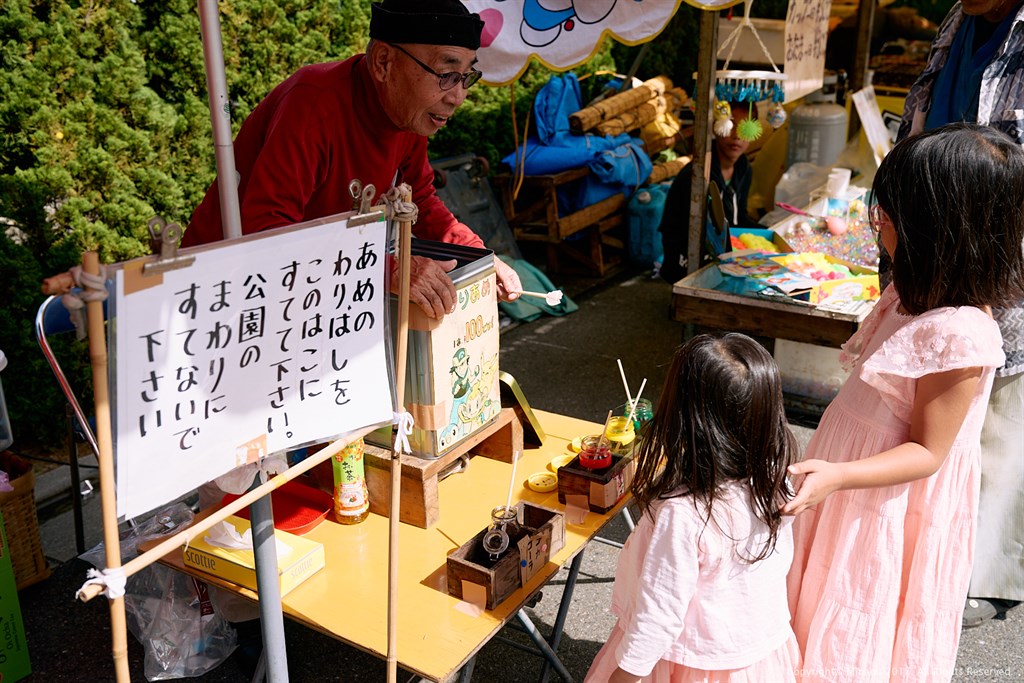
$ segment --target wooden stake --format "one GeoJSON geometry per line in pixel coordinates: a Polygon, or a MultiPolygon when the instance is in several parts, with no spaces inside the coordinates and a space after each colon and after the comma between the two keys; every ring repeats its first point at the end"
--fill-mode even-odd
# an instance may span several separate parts
{"type": "MultiPolygon", "coordinates": [[[[399,430],[392,452],[389,523],[388,626],[387,683],[397,683],[397,632],[398,540],[400,520],[402,459],[398,446],[399,439],[403,438],[399,430]]],[[[400,221],[398,250],[400,283],[398,309],[398,335],[396,343],[396,370],[395,374],[397,411],[404,411],[404,397],[407,356],[410,284],[409,276],[412,229],[412,221],[400,221]]],[[[406,184],[399,187],[401,202],[412,202],[411,190],[406,184]]]]}
{"type": "MultiPolygon", "coordinates": [[[[98,456],[106,568],[110,570],[121,568],[121,558],[115,497],[116,485],[112,449],[112,433],[107,376],[107,357],[104,322],[103,301],[97,300],[87,302],[88,326],[88,337],[95,404],[96,433],[99,450],[98,456]]],[[[109,600],[112,631],[112,651],[117,683],[127,683],[130,679],[127,655],[127,634],[124,596],[109,600]]],[[[99,258],[96,252],[91,251],[83,254],[83,268],[86,273],[99,276],[99,258]]]]}

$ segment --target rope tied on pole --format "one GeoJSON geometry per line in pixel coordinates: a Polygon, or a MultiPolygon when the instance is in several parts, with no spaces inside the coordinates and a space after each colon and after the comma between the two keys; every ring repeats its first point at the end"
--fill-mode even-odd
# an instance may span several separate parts
{"type": "Polygon", "coordinates": [[[411,187],[407,184],[403,183],[396,187],[393,187],[383,194],[382,198],[386,204],[388,216],[394,220],[400,222],[408,222],[414,225],[418,218],[418,207],[414,202],[402,200],[402,190],[404,189],[409,197],[411,194],[411,187]]]}
{"type": "Polygon", "coordinates": [[[99,274],[95,275],[85,272],[81,266],[73,266],[68,272],[71,276],[78,291],[69,291],[61,296],[61,300],[64,306],[68,310],[76,331],[76,337],[80,340],[85,338],[87,332],[85,307],[89,301],[103,301],[107,299],[108,293],[106,286],[106,268],[101,264],[99,268],[99,274]]]}
{"type": "Polygon", "coordinates": [[[76,593],[76,599],[85,600],[83,594],[88,586],[96,585],[102,587],[100,593],[113,600],[123,597],[125,592],[127,577],[122,567],[114,567],[101,570],[93,568],[87,572],[87,580],[76,593]]]}

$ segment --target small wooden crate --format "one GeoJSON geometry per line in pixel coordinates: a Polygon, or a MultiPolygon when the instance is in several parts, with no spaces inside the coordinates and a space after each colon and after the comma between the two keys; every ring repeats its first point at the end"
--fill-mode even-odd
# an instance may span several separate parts
{"type": "Polygon", "coordinates": [[[572,461],[558,469],[558,498],[561,503],[565,504],[567,495],[587,495],[590,510],[602,514],[612,509],[628,492],[635,472],[635,459],[630,455],[613,455],[612,464],[607,468],[591,470],[581,466],[578,454],[572,461]]]}
{"type": "Polygon", "coordinates": [[[448,594],[463,600],[463,580],[484,586],[486,593],[486,609],[492,610],[514,592],[520,588],[565,545],[565,522],[562,513],[524,501],[516,505],[521,524],[520,533],[510,540],[509,550],[495,563],[490,561],[488,554],[482,547],[482,540],[487,531],[486,527],[448,556],[446,569],[448,594]]]}
{"type": "MultiPolygon", "coordinates": [[[[466,439],[438,459],[429,460],[407,455],[402,456],[400,521],[422,528],[431,528],[439,519],[438,483],[455,467],[461,467],[460,458],[476,455],[511,463],[516,451],[522,451],[524,441],[523,426],[514,408],[503,408],[494,422],[466,439]]],[[[389,515],[392,453],[388,450],[367,444],[364,448],[364,465],[370,501],[370,512],[384,516],[389,515]]]]}

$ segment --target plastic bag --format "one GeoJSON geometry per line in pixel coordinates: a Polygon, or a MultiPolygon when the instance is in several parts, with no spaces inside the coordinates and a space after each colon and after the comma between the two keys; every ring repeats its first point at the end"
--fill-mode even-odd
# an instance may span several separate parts
{"type": "MultiPolygon", "coordinates": [[[[144,674],[149,681],[201,676],[209,672],[228,658],[237,646],[236,630],[212,608],[206,584],[192,577],[159,564],[152,564],[128,578],[126,584],[125,605],[128,629],[145,649],[144,674]]],[[[179,503],[157,512],[147,521],[122,533],[119,545],[123,563],[137,554],[138,545],[148,540],[168,535],[191,522],[193,515],[188,506],[179,503]]],[[[102,543],[79,556],[101,570],[105,568],[105,549],[102,543]]]]}
{"type": "Polygon", "coordinates": [[[227,659],[237,646],[237,635],[235,629],[214,611],[205,583],[195,578],[161,565],[152,565],[132,577],[135,581],[129,583],[126,601],[129,629],[145,648],[144,672],[147,680],[152,681],[199,676],[207,673],[227,659]]]}
{"type": "Polygon", "coordinates": [[[782,176],[775,188],[775,201],[785,203],[799,207],[807,206],[810,202],[811,196],[815,191],[825,185],[828,179],[829,167],[818,166],[807,162],[798,162],[789,167],[782,176]]]}

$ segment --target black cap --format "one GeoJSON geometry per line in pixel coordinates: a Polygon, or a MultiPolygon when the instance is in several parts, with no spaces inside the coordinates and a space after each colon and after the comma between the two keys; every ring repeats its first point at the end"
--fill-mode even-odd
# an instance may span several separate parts
{"type": "Polygon", "coordinates": [[[390,43],[417,43],[435,45],[449,45],[475,50],[479,49],[481,33],[485,24],[476,13],[471,13],[460,0],[384,0],[371,5],[370,38],[390,43]]]}

